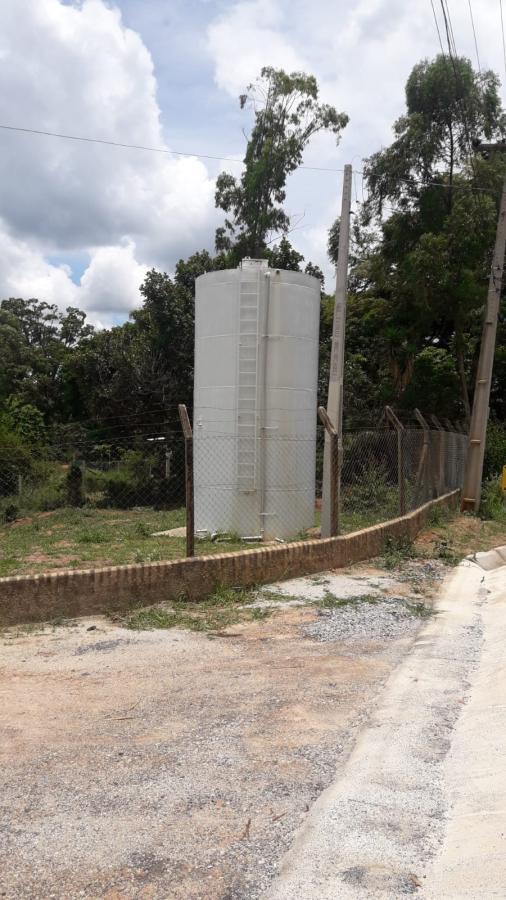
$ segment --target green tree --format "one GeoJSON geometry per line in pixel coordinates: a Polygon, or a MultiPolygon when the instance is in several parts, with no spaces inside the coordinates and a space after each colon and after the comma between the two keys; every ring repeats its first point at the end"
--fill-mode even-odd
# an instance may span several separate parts
{"type": "Polygon", "coordinates": [[[298,73],[289,74],[271,67],[264,67],[258,80],[247,87],[247,92],[240,97],[241,108],[248,106],[253,108],[255,122],[247,145],[243,173],[238,180],[225,171],[217,177],[215,204],[227,214],[224,225],[216,230],[216,249],[220,252],[232,252],[236,263],[245,256],[257,257],[265,256],[268,234],[289,231],[290,218],[283,208],[287,176],[300,166],[305,148],[313,135],[321,131],[331,131],[339,139],[342,130],[348,122],[348,116],[329,105],[318,103],[318,86],[314,76],[298,73]]]}
{"type": "Polygon", "coordinates": [[[5,405],[5,411],[3,419],[9,429],[18,435],[25,445],[34,447],[35,446],[42,447],[46,442],[47,436],[46,429],[43,417],[40,411],[31,404],[24,404],[15,396],[10,396],[5,405]]]}
{"type": "Polygon", "coordinates": [[[231,267],[235,263],[230,259],[228,254],[224,253],[213,256],[206,250],[194,252],[187,260],[180,259],[176,265],[174,282],[181,288],[186,288],[194,298],[195,294],[195,280],[200,276],[209,272],[225,269],[231,267]]]}
{"type": "MultiPolygon", "coordinates": [[[[402,208],[417,207],[424,188],[434,183],[445,185],[444,204],[435,201],[440,208],[450,211],[461,173],[468,173],[472,142],[481,138],[488,140],[503,137],[506,132],[506,121],[498,92],[499,80],[493,71],[476,72],[467,58],[449,58],[445,55],[438,55],[433,61],[423,60],[413,68],[406,85],[406,113],[394,123],[395,140],[389,147],[374,154],[367,160],[365,171],[370,196],[368,202],[369,209],[380,213],[384,201],[399,203],[402,208]]],[[[434,200],[430,194],[427,202],[434,200]]]]}
{"type": "Polygon", "coordinates": [[[15,397],[20,404],[35,406],[44,416],[46,421],[67,418],[72,411],[72,397],[67,393],[64,378],[66,360],[73,350],[93,333],[93,328],[85,323],[85,312],[70,307],[62,314],[56,305],[33,299],[11,298],[0,302],[0,356],[2,360],[0,375],[0,404],[5,403],[8,397],[15,397]]]}
{"type": "Polygon", "coordinates": [[[418,354],[428,347],[446,350],[453,356],[459,387],[461,412],[470,417],[469,384],[472,380],[479,337],[481,312],[485,298],[490,252],[494,237],[501,172],[497,164],[477,158],[472,147],[472,140],[497,138],[505,133],[505,120],[498,94],[498,79],[492,72],[476,73],[468,60],[439,56],[433,62],[423,61],[413,68],[406,87],[407,112],[395,124],[393,145],[373,155],[366,163],[365,170],[369,196],[360,225],[365,229],[375,216],[380,221],[380,234],[359,253],[358,265],[352,266],[358,289],[387,303],[382,333],[386,339],[384,345],[397,403],[407,402],[406,390],[412,379],[418,354]],[[381,218],[386,200],[393,210],[385,221],[381,218]],[[490,185],[490,193],[482,190],[484,181],[490,185]]]}
{"type": "Polygon", "coordinates": [[[301,271],[300,266],[304,259],[303,255],[296,251],[284,235],[279,243],[266,251],[266,255],[271,268],[284,270],[301,271]]]}

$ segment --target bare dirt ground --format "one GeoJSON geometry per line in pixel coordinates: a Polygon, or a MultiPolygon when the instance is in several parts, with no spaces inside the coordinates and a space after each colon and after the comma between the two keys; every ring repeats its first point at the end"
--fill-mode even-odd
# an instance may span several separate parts
{"type": "Polygon", "coordinates": [[[269,619],[233,625],[222,638],[178,630],[132,631],[102,619],[80,620],[73,626],[48,628],[39,633],[12,631],[0,637],[0,808],[0,896],[7,898],[107,898],[252,900],[262,894],[275,876],[278,864],[314,802],[342,768],[388,676],[411,647],[422,622],[417,605],[421,596],[446,571],[444,565],[414,560],[400,577],[364,566],[342,573],[292,582],[282,588],[286,596],[269,619]],[[342,605],[302,605],[329,596],[353,601],[342,605]]]}

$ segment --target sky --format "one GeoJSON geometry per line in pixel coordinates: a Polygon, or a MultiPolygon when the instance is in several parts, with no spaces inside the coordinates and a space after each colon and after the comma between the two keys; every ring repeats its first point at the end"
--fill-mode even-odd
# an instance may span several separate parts
{"type": "MultiPolygon", "coordinates": [[[[305,258],[322,267],[330,290],[333,276],[326,254],[327,232],[339,211],[343,165],[351,162],[356,173],[353,184],[354,208],[363,200],[362,159],[391,142],[393,121],[404,111],[404,84],[414,64],[423,58],[432,58],[441,50],[430,0],[226,0],[0,0],[0,124],[159,148],[173,153],[133,150],[0,129],[0,297],[36,297],[64,308],[70,305],[84,309],[91,321],[101,328],[122,322],[140,302],[139,287],[151,267],[172,273],[177,260],[201,248],[213,249],[214,233],[223,216],[214,207],[215,178],[224,169],[239,175],[252,113],[239,110],[238,96],[265,65],[309,72],[317,76],[321,98],[351,117],[337,147],[333,137],[319,134],[306,150],[304,164],[337,171],[298,170],[288,181],[286,208],[297,224],[289,239],[305,258]],[[224,162],[199,157],[221,156],[224,162]]],[[[499,0],[471,0],[481,69],[493,68],[504,82],[505,73],[499,0]]],[[[478,65],[468,0],[448,0],[457,51],[478,65]]],[[[440,0],[433,0],[444,39],[440,0]]]]}

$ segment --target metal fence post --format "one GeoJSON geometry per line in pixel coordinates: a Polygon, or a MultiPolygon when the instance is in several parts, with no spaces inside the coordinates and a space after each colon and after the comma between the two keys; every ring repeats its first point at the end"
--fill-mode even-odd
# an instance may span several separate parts
{"type": "Polygon", "coordinates": [[[178,404],[178,410],[185,442],[185,485],[186,507],[186,553],[188,557],[194,556],[194,491],[193,468],[193,435],[186,406],[183,404],[178,404]]]}
{"type": "Polygon", "coordinates": [[[404,427],[390,406],[385,406],[385,413],[387,421],[391,423],[397,432],[397,451],[398,473],[399,509],[400,516],[406,514],[406,495],[405,472],[404,445],[404,437],[405,431],[404,427]]]}
{"type": "Polygon", "coordinates": [[[339,445],[339,437],[337,431],[333,425],[324,407],[318,407],[318,413],[319,417],[329,437],[330,463],[330,536],[335,536],[339,534],[340,483],[341,455],[339,445]]]}

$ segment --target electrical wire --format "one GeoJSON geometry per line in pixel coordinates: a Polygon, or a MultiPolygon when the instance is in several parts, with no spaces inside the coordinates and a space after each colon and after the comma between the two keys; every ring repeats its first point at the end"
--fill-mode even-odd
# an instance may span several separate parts
{"type": "MultiPolygon", "coordinates": [[[[0,124],[0,129],[7,131],[39,135],[74,141],[115,147],[125,149],[130,149],[182,157],[193,157],[201,159],[235,163],[243,165],[244,161],[240,159],[192,152],[188,152],[137,144],[132,144],[115,141],[48,131],[25,127],[4,124],[0,124]]],[[[344,172],[344,168],[323,167],[302,165],[298,168],[311,171],[334,172],[332,173],[344,172]]]]}
{"type": "MultiPolygon", "coordinates": [[[[442,9],[448,47],[448,54],[454,73],[456,90],[458,89],[459,81],[459,76],[455,57],[458,57],[448,1],[449,0],[440,0],[442,9]]],[[[469,161],[475,183],[477,176],[474,159],[474,149],[467,118],[467,111],[465,103],[462,98],[462,103],[455,97],[460,107],[469,157],[469,161]]],[[[482,224],[484,223],[483,209],[481,198],[477,198],[473,197],[475,207],[482,224]]]]}
{"type": "Polygon", "coordinates": [[[448,24],[450,36],[451,44],[451,48],[454,55],[457,56],[457,51],[450,11],[448,0],[442,0],[442,5],[443,3],[446,10],[446,17],[448,24]]]}
{"type": "Polygon", "coordinates": [[[506,86],[506,46],[504,25],[504,21],[502,0],[499,0],[500,10],[501,26],[502,36],[503,58],[504,67],[505,73],[505,88],[506,86]]]}
{"type": "Polygon", "coordinates": [[[474,39],[478,68],[480,75],[481,73],[481,68],[478,45],[477,37],[472,9],[471,0],[468,0],[469,11],[474,39]]]}
{"type": "MultiPolygon", "coordinates": [[[[191,157],[243,164],[242,160],[227,157],[215,156],[197,153],[188,153],[160,148],[104,140],[100,139],[39,130],[30,128],[0,124],[0,129],[29,134],[41,135],[63,139],[88,143],[94,143],[121,148],[141,150],[166,154],[174,154],[180,156],[191,156],[191,157]]],[[[425,186],[436,186],[449,189],[450,185],[437,181],[428,181],[411,177],[395,179],[398,183],[417,184],[425,186]]],[[[308,166],[303,165],[298,168],[308,171],[316,171],[332,173],[343,173],[345,168],[308,166]]],[[[493,189],[480,185],[467,186],[461,185],[460,189],[466,190],[481,191],[487,193],[494,193],[493,189]]],[[[355,174],[367,177],[367,173],[361,170],[355,170],[355,174]]]]}
{"type": "Polygon", "coordinates": [[[431,5],[434,19],[438,36],[441,49],[443,56],[445,55],[441,34],[437,17],[433,0],[430,0],[431,5]]]}

